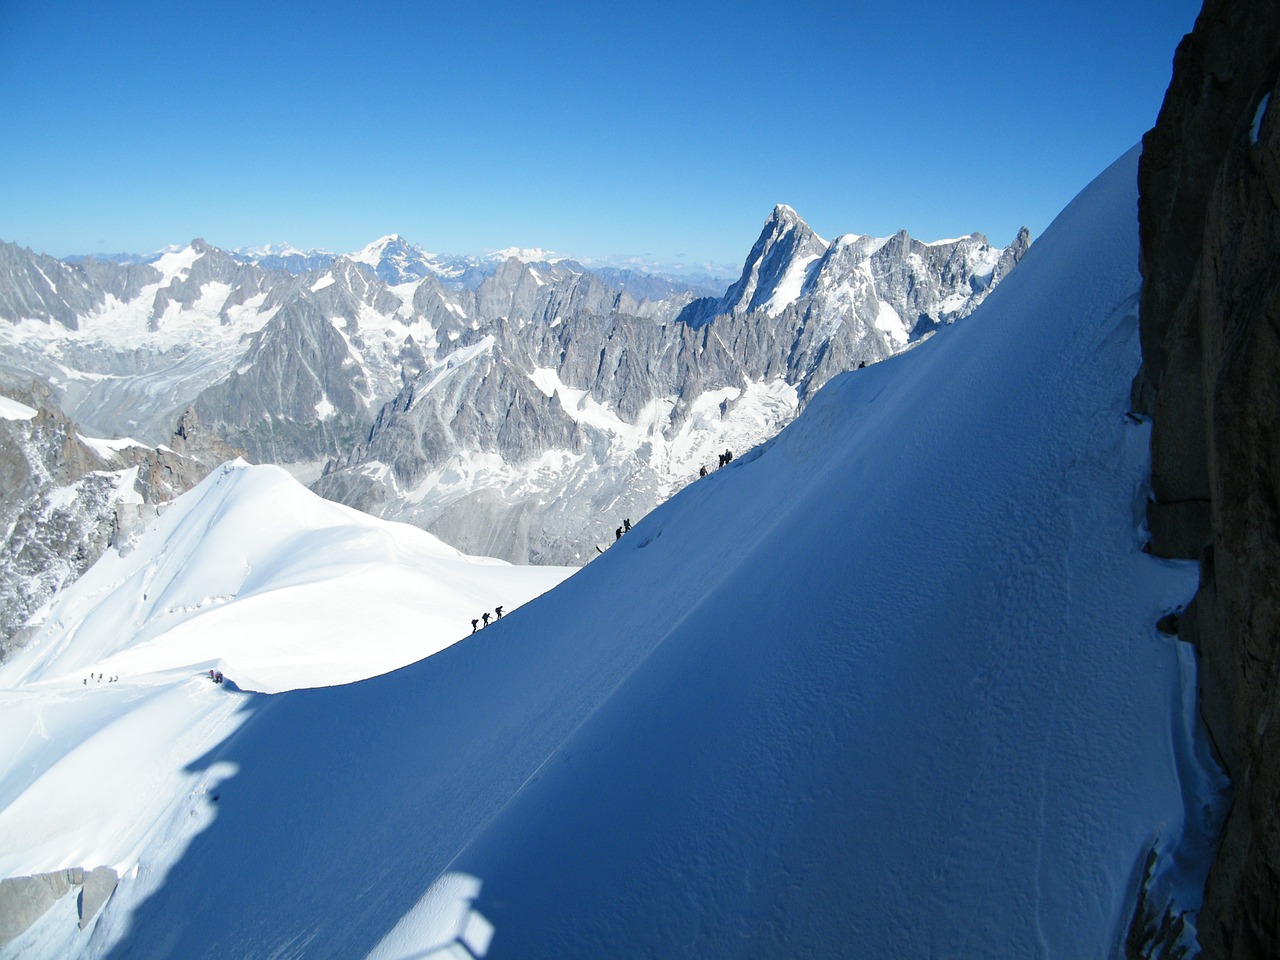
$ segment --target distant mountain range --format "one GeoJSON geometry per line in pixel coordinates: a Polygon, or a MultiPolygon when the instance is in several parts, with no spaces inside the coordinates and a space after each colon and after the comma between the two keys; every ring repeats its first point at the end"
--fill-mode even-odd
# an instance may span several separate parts
{"type": "Polygon", "coordinates": [[[322,494],[381,516],[414,522],[468,552],[519,561],[581,563],[624,522],[648,511],[728,448],[743,451],[778,432],[830,376],[908,349],[940,326],[969,315],[1018,261],[1031,242],[1025,229],[1007,248],[992,247],[982,235],[924,244],[907,236],[820,238],[789,206],[776,207],[735,282],[711,296],[705,282],[611,267],[596,269],[540,251],[503,251],[501,259],[430,255],[399,236],[386,236],[349,256],[277,246],[228,252],[198,240],[151,257],[57,259],[0,243],[0,346],[0,386],[46,385],[65,414],[94,434],[166,443],[181,412],[191,406],[206,427],[257,461],[290,464],[322,494]]]}

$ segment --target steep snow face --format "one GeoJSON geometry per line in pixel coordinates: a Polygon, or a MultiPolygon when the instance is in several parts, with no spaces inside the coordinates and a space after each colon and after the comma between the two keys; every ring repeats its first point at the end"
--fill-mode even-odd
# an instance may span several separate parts
{"type": "MultiPolygon", "coordinates": [[[[182,794],[154,807],[154,831],[134,844],[135,863],[90,931],[23,942],[30,955],[89,956],[677,956],[1066,957],[1116,955],[1151,851],[1147,895],[1180,911],[1196,908],[1221,789],[1195,721],[1195,655],[1153,627],[1195,589],[1195,565],[1163,562],[1142,553],[1147,428],[1124,417],[1136,350],[1135,150],[1086,189],[976,316],[895,359],[835,379],[781,435],[672,497],[579,574],[501,623],[418,664],[363,683],[263,697],[237,695],[236,736],[220,714],[218,744],[161,784],[182,794]]],[[[7,854],[11,870],[43,865],[69,819],[42,821],[42,855],[7,854]]],[[[4,702],[47,697],[37,684],[16,687],[4,702]]],[[[58,748],[25,737],[40,761],[58,748]]],[[[181,756],[155,748],[160,767],[181,756]]],[[[88,856],[72,843],[63,864],[88,856]]]]}

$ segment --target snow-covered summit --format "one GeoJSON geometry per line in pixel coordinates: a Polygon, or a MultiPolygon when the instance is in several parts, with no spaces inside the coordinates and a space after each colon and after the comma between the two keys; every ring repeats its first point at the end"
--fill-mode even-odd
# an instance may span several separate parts
{"type": "Polygon", "coordinates": [[[515,259],[525,263],[557,263],[568,258],[541,248],[509,247],[489,252],[486,256],[487,260],[500,262],[510,259],[515,259]]]}
{"type": "Polygon", "coordinates": [[[269,243],[257,246],[248,246],[235,248],[232,252],[250,259],[259,260],[274,257],[282,258],[293,257],[300,257],[304,258],[316,255],[334,255],[329,251],[317,249],[303,250],[286,241],[278,243],[269,243]]]}
{"type": "Polygon", "coordinates": [[[412,282],[431,276],[443,279],[457,278],[478,267],[479,261],[472,257],[447,256],[428,252],[397,234],[389,234],[374,241],[355,253],[348,255],[349,259],[370,267],[378,277],[392,285],[412,282]]]}
{"type": "Polygon", "coordinates": [[[966,316],[1029,248],[1031,238],[1024,227],[1009,248],[993,248],[980,232],[958,239],[925,243],[912,239],[905,230],[885,239],[849,233],[829,242],[817,234],[791,206],[778,203],[771,212],[736,281],[720,298],[700,301],[687,312],[686,321],[697,325],[721,315],[742,315],[757,311],[774,318],[789,309],[822,317],[822,328],[829,330],[854,317],[885,334],[899,347],[936,326],[966,316]]]}

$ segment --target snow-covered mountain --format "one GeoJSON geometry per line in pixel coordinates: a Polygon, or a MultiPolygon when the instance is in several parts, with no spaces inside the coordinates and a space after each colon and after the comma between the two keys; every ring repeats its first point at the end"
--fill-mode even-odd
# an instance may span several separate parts
{"type": "MultiPolygon", "coordinates": [[[[429,571],[442,549],[428,538],[309,498],[272,468],[227,467],[174,505],[126,558],[107,557],[57,599],[39,639],[0,672],[0,872],[39,906],[5,957],[762,957],[1119,957],[1139,901],[1188,946],[1223,797],[1194,705],[1196,653],[1155,628],[1195,590],[1196,566],[1143,553],[1148,426],[1124,415],[1137,355],[1136,149],[1084,190],[970,321],[945,328],[916,349],[833,379],[780,435],[671,497],[578,574],[494,625],[402,670],[351,685],[292,691],[314,641],[317,662],[402,639],[457,582],[429,571]],[[231,684],[213,685],[203,674],[221,664],[231,684]]],[[[447,619],[455,621],[506,596],[477,580],[447,619]]]]}
{"type": "Polygon", "coordinates": [[[349,257],[352,261],[365,264],[381,279],[392,285],[407,283],[433,276],[443,281],[454,281],[464,286],[473,274],[484,275],[484,261],[475,257],[441,255],[427,252],[398,235],[393,234],[380,238],[349,257]]]}
{"type": "Polygon", "coordinates": [[[47,383],[68,415],[94,433],[164,442],[178,413],[191,405],[206,424],[258,462],[300,464],[322,494],[379,515],[414,522],[473,553],[540,562],[584,562],[623,520],[645,514],[727,448],[742,450],[776,433],[833,374],[892,355],[974,309],[1027,249],[1026,234],[1004,251],[977,237],[926,246],[905,237],[820,239],[790,208],[777,207],[737,280],[722,297],[700,297],[697,285],[600,273],[541,251],[485,262],[436,257],[393,235],[302,275],[230,255],[199,240],[144,264],[64,263],[7,245],[0,250],[0,335],[0,384],[47,383]]]}

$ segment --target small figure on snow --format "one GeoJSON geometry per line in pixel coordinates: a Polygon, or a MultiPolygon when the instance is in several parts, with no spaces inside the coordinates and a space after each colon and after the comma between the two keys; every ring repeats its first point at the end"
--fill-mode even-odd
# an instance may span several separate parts
{"type": "Polygon", "coordinates": [[[491,614],[487,611],[482,614],[482,618],[483,624],[486,628],[489,624],[491,614]]]}
{"type": "Polygon", "coordinates": [[[624,532],[629,532],[631,528],[631,523],[628,517],[624,521],[623,528],[624,532]]]}
{"type": "Polygon", "coordinates": [[[476,632],[479,622],[478,618],[473,618],[471,621],[472,633],[476,632]]]}
{"type": "Polygon", "coordinates": [[[503,607],[500,605],[495,608],[496,619],[500,620],[503,615],[503,607]]]}
{"type": "Polygon", "coordinates": [[[615,533],[615,541],[620,540],[623,531],[622,527],[618,527],[615,533]]]}
{"type": "Polygon", "coordinates": [[[700,465],[699,476],[701,478],[705,478],[707,475],[707,470],[705,465],[700,465]]]}

